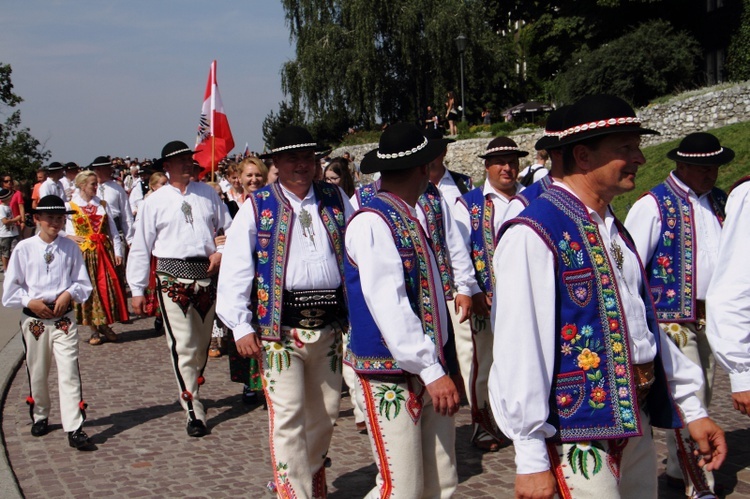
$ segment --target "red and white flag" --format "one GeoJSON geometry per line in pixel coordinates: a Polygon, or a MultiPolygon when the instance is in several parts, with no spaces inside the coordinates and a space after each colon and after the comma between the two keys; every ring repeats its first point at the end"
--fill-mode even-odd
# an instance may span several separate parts
{"type": "Polygon", "coordinates": [[[220,160],[224,158],[234,147],[234,142],[218,88],[216,75],[217,63],[214,59],[211,65],[201,113],[196,142],[194,158],[203,168],[205,172],[212,172],[220,160]]]}

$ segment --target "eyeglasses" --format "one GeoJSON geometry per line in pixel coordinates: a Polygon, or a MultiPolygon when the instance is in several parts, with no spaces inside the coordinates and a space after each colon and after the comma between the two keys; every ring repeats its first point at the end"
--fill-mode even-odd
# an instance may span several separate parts
{"type": "Polygon", "coordinates": [[[5,178],[7,179],[2,179],[2,181],[3,183],[12,182],[12,179],[10,178],[5,178]]]}

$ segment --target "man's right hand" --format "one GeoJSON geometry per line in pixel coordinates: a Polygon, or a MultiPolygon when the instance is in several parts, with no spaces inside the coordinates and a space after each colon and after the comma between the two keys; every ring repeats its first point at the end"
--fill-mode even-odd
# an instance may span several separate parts
{"type": "Polygon", "coordinates": [[[135,315],[143,315],[143,307],[145,303],[145,299],[144,296],[133,296],[131,299],[131,304],[135,315]]]}
{"type": "Polygon", "coordinates": [[[515,497],[518,499],[552,499],[556,491],[556,481],[552,472],[549,470],[541,472],[528,474],[517,474],[515,484],[515,497]]]}
{"type": "Polygon", "coordinates": [[[235,342],[238,353],[243,357],[248,358],[255,357],[260,359],[260,354],[263,348],[261,340],[256,333],[249,333],[235,342]]]}

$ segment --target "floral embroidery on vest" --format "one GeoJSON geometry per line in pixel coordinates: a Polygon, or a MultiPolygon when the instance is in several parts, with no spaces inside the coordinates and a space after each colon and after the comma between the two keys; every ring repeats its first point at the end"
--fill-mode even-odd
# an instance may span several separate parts
{"type": "Polygon", "coordinates": [[[475,271],[475,275],[482,291],[491,297],[494,287],[494,274],[492,263],[495,245],[494,222],[494,205],[489,196],[485,197],[481,189],[477,188],[458,199],[466,206],[469,213],[471,228],[470,240],[471,246],[471,256],[475,271]]]}

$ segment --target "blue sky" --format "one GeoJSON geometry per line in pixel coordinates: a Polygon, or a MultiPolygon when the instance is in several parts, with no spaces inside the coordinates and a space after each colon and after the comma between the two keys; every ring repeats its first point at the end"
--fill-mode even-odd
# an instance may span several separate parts
{"type": "Polygon", "coordinates": [[[295,56],[280,3],[272,0],[219,1],[106,0],[64,1],[13,0],[4,3],[0,17],[0,62],[12,64],[14,91],[25,100],[20,106],[23,125],[52,152],[52,160],[88,164],[98,155],[157,157],[163,145],[172,140],[181,140],[193,146],[210,63],[218,60],[218,84],[235,141],[235,152],[242,150],[246,141],[254,151],[263,149],[261,122],[270,111],[276,111],[283,96],[280,85],[281,64],[295,56]]]}

